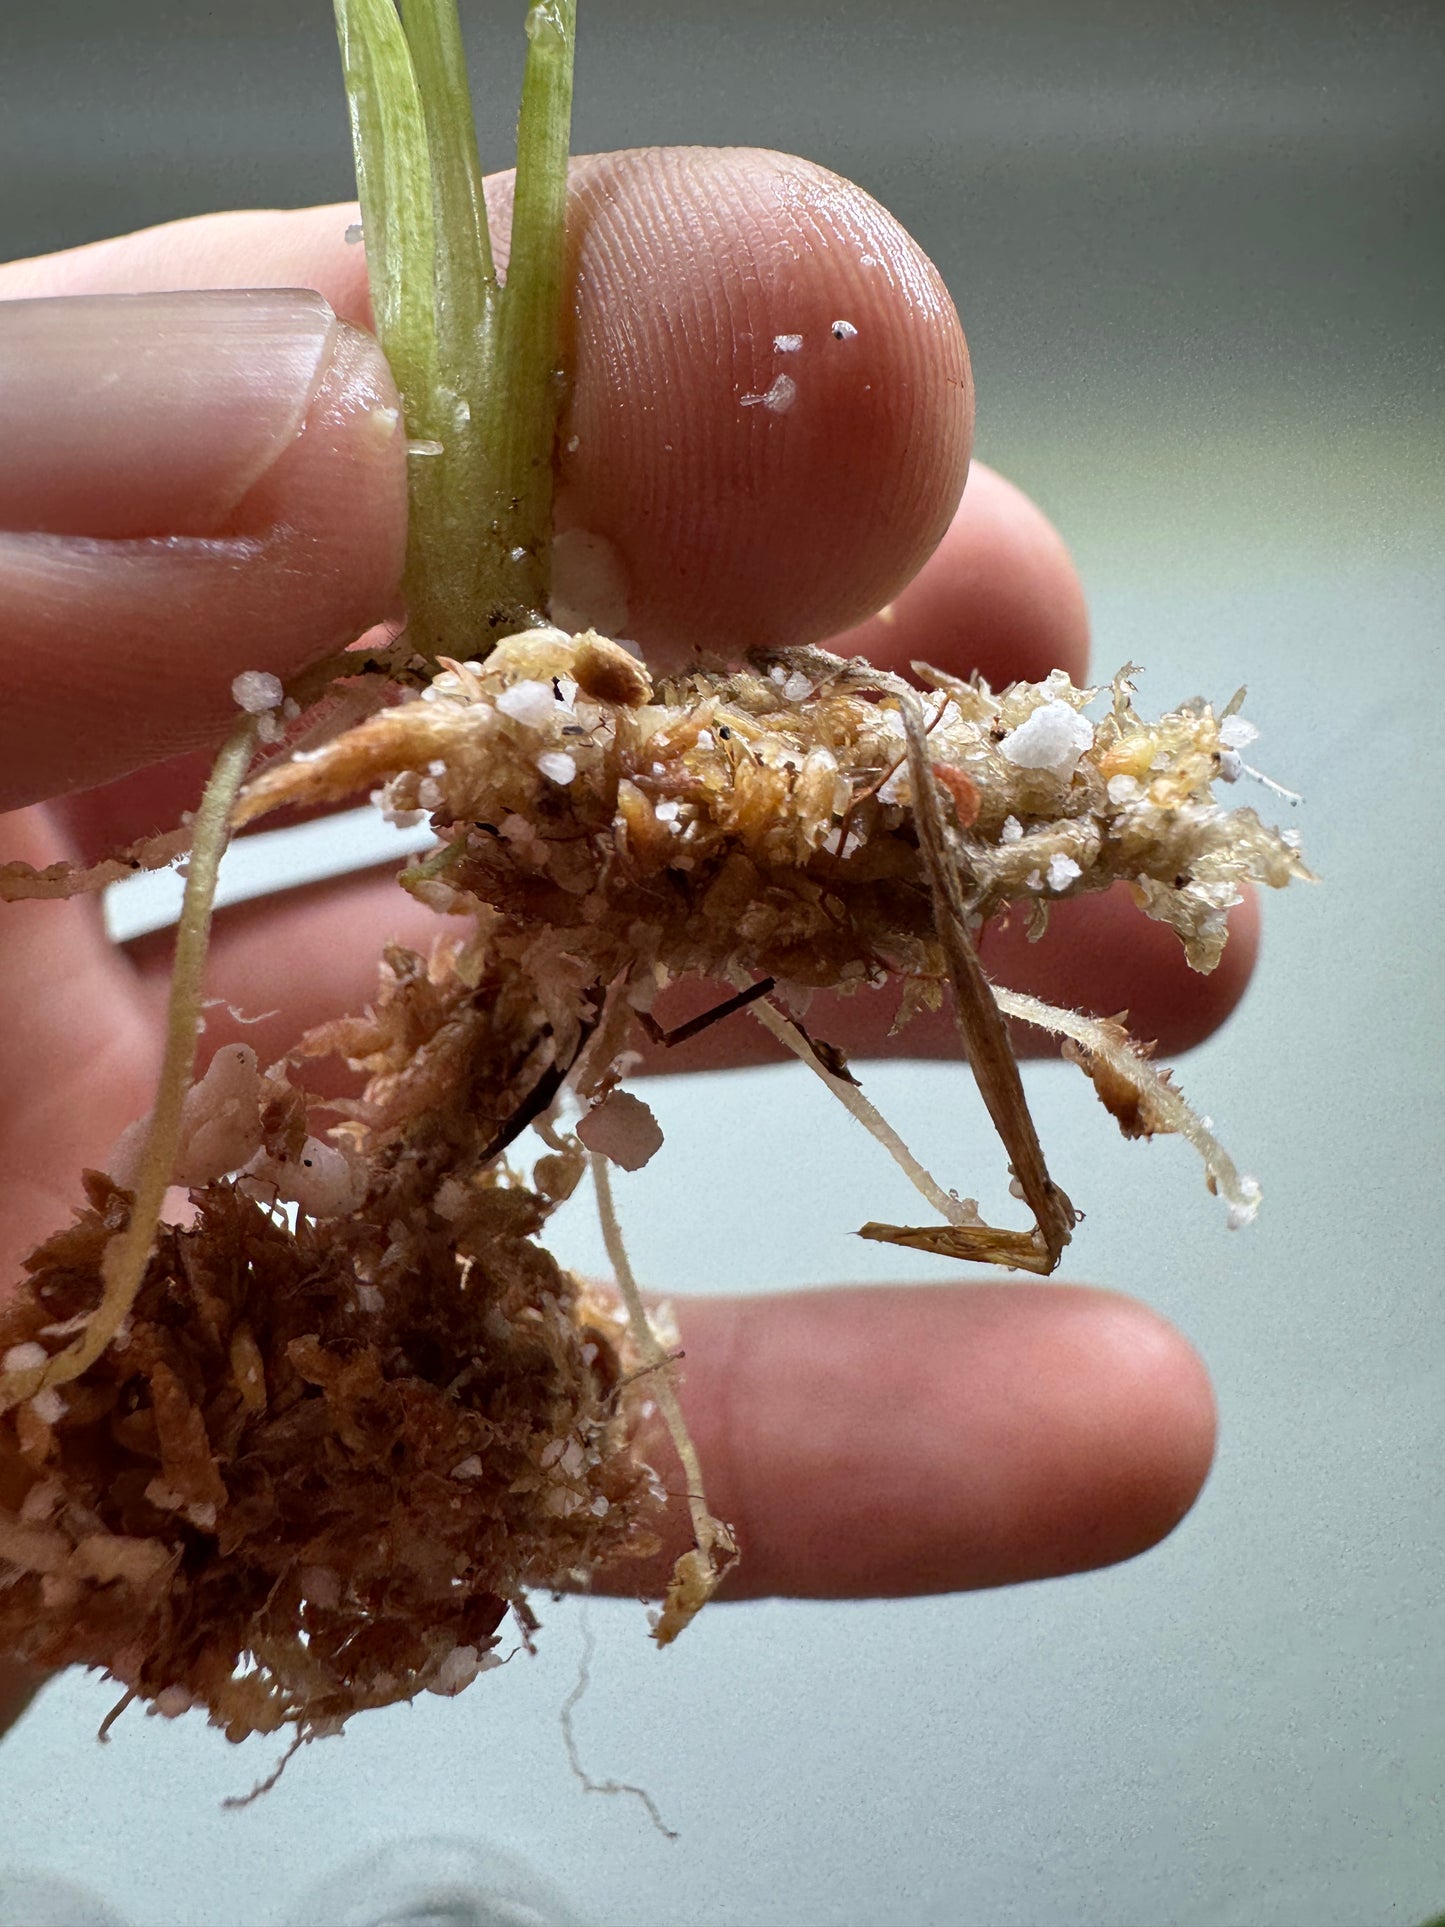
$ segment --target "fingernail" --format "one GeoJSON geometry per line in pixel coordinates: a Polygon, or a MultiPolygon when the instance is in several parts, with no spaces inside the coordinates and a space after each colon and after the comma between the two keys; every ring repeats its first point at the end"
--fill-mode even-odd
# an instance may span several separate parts
{"type": "Polygon", "coordinates": [[[339,324],[319,294],[294,290],[246,290],[56,298],[0,303],[0,530],[109,538],[219,534],[229,513],[299,433],[339,324]]]}

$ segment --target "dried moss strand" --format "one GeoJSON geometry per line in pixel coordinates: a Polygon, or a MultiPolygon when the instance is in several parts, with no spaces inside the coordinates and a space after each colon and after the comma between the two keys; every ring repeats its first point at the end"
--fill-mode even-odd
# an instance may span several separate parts
{"type": "Polygon", "coordinates": [[[46,1386],[63,1384],[80,1376],[109,1345],[134,1304],[150,1260],[164,1199],[176,1163],[184,1100],[192,1081],[210,928],[220,862],[229,838],[229,815],[255,749],[257,723],[249,717],[235,729],[218,754],[193,823],[192,851],[178,926],[167,1015],[166,1036],[157,1094],[128,1224],[107,1248],[102,1268],[103,1299],[78,1339],[41,1368],[0,1378],[0,1411],[46,1386]]]}
{"type": "Polygon", "coordinates": [[[906,1146],[905,1142],[858,1087],[830,1073],[820,1061],[799,1028],[765,999],[751,1006],[754,1017],[772,1036],[818,1076],[828,1090],[886,1150],[921,1196],[951,1225],[973,1224],[976,1220],[976,1206],[946,1192],[906,1146]]]}
{"type": "Polygon", "coordinates": [[[674,1362],[657,1339],[628,1257],[614,1203],[606,1157],[596,1152],[588,1154],[604,1241],[636,1346],[654,1375],[651,1388],[680,1461],[696,1551],[679,1559],[665,1609],[653,1633],[659,1644],[669,1644],[714,1589],[725,1566],[735,1558],[737,1549],[730,1531],[708,1509],[701,1465],[678,1399],[674,1378],[674,1362]]]}
{"type": "Polygon", "coordinates": [[[1072,1234],[1075,1216],[1071,1202],[1050,1178],[1007,1031],[968,934],[967,915],[955,865],[951,859],[938,792],[928,753],[927,730],[921,703],[910,691],[899,698],[906,734],[915,826],[933,897],[936,930],[953,987],[956,1025],[990,1116],[1006,1148],[1052,1270],[1072,1234]]]}
{"type": "Polygon", "coordinates": [[[1144,1096],[1160,1121],[1160,1126],[1185,1138],[1200,1153],[1208,1178],[1230,1208],[1231,1222],[1237,1225],[1251,1221],[1258,1211],[1261,1193],[1256,1179],[1240,1173],[1230,1156],[1194,1110],[1164,1074],[1107,1027],[1078,1012],[1052,1006],[1035,997],[995,986],[992,993],[999,1009],[1008,1016],[1074,1041],[1087,1053],[1100,1059],[1144,1096]]]}
{"type": "Polygon", "coordinates": [[[88,866],[62,859],[40,869],[18,860],[0,864],[0,901],[69,898],[79,894],[96,893],[143,872],[164,868],[186,852],[190,844],[190,828],[184,826],[142,838],[118,852],[88,866]]]}
{"type": "Polygon", "coordinates": [[[628,1257],[612,1193],[607,1159],[601,1153],[588,1153],[604,1242],[635,1341],[647,1365],[655,1374],[652,1389],[682,1464],[692,1525],[699,1550],[709,1553],[716,1539],[716,1523],[707,1509],[701,1466],[676,1393],[673,1362],[657,1338],[628,1257]]]}

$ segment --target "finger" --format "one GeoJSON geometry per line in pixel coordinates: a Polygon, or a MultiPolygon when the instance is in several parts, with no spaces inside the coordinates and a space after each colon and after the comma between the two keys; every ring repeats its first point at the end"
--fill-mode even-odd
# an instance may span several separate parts
{"type": "MultiPolygon", "coordinates": [[[[1213,1398],[1202,1362],[1181,1336],[1145,1307],[1112,1294],[1064,1286],[1010,1284],[807,1292],[758,1298],[684,1300],[677,1306],[683,1351],[682,1395],[715,1513],[733,1526],[744,1551],[729,1596],[895,1597],[1010,1584],[1103,1566],[1134,1556],[1165,1537],[1188,1511],[1209,1472],[1216,1430],[1213,1398]]],[[[665,1553],[645,1569],[621,1566],[608,1575],[608,1590],[657,1591],[688,1540],[686,1506],[674,1500],[665,1553]]],[[[644,1450],[667,1484],[678,1487],[677,1462],[656,1418],[643,1432],[644,1450]]]]}
{"type": "Polygon", "coordinates": [[[359,216],[355,202],[347,202],[295,210],[246,210],[191,217],[56,253],[0,265],[0,301],[59,296],[87,296],[126,293],[151,294],[178,289],[308,288],[320,294],[341,321],[368,332],[373,328],[364,249],[347,241],[359,216]]]}
{"type": "Polygon", "coordinates": [[[393,598],[404,552],[404,438],[391,379],[373,342],[341,324],[317,296],[290,291],[0,303],[0,358],[13,373],[0,393],[0,439],[8,450],[0,481],[0,581],[6,616],[7,707],[0,729],[0,808],[97,784],[215,738],[237,712],[230,683],[242,670],[263,669],[283,678],[381,618],[393,598]]]}
{"type": "MultiPolygon", "coordinates": [[[[862,619],[910,578],[948,527],[967,469],[973,397],[959,320],[935,270],[899,225],[858,188],[808,163],[754,150],[660,149],[574,161],[569,227],[576,292],[572,390],[559,441],[559,520],[610,545],[622,603],[614,626],[654,650],[736,652],[752,644],[808,641],[862,619]]],[[[354,209],[337,208],[192,221],[0,272],[0,293],[279,283],[317,287],[347,319],[365,316],[360,251],[343,240],[354,209]]],[[[510,176],[489,182],[497,257],[505,263],[510,218],[510,176]]]]}
{"type": "Polygon", "coordinates": [[[937,272],[904,230],[859,188],[807,162],[759,150],[664,149],[595,158],[577,170],[572,233],[577,290],[576,381],[564,422],[559,519],[614,546],[628,602],[625,630],[659,658],[815,641],[874,610],[914,574],[948,527],[964,483],[972,434],[972,384],[959,319],[937,272]]]}
{"type": "MultiPolygon", "coordinates": [[[[159,1060],[159,1039],[115,952],[106,940],[93,901],[0,903],[0,975],[5,1005],[0,1037],[0,1304],[20,1280],[22,1258],[39,1240],[67,1222],[78,1197],[77,1175],[84,1166],[100,1166],[119,1132],[146,1104],[159,1060]]],[[[0,852],[43,868],[61,854],[52,830],[38,810],[0,818],[0,852]]]]}
{"type": "MultiPolygon", "coordinates": [[[[1028,498],[993,470],[974,462],[961,505],[940,547],[890,605],[889,613],[829,641],[840,655],[866,654],[882,666],[905,674],[917,659],[964,678],[976,669],[998,688],[1015,679],[1038,679],[1060,666],[1081,684],[1088,674],[1089,633],[1083,590],[1061,538],[1028,498]]],[[[201,755],[145,772],[145,779],[79,796],[68,803],[63,817],[79,851],[89,860],[176,820],[180,811],[193,805],[205,778],[209,759],[201,755]]]]}
{"type": "MultiPolygon", "coordinates": [[[[1004,986],[1099,1018],[1127,1014],[1129,1030],[1137,1039],[1156,1042],[1166,1057],[1192,1048],[1221,1027],[1243,996],[1257,961],[1260,923],[1258,899],[1252,888],[1228,916],[1229,937],[1220,963],[1207,976],[1188,966],[1179,938],[1169,926],[1145,916],[1134,903],[1127,884],[1116,885],[1105,894],[1069,900],[1052,906],[1048,933],[1036,944],[1027,939],[1027,916],[1016,915],[987,927],[980,951],[990,978],[1004,986]]],[[[1014,1026],[1016,1043],[1028,1039],[1028,1050],[1052,1054],[1058,1045],[1027,1025],[1014,1026]]]]}
{"type": "Polygon", "coordinates": [[[829,646],[844,656],[858,654],[904,674],[917,659],[964,678],[977,671],[996,689],[1016,680],[1040,680],[1059,667],[1081,686],[1089,673],[1089,622],[1082,585],[1061,537],[1030,499],[991,468],[974,461],[958,512],[937,550],[883,612],[834,639],[829,646]]]}

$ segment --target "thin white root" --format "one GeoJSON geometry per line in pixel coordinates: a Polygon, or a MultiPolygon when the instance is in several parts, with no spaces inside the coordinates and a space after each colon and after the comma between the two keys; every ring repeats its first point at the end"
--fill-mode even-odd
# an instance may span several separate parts
{"type": "Polygon", "coordinates": [[[653,1636],[659,1645],[670,1644],[713,1594],[727,1569],[737,1558],[737,1545],[729,1528],[708,1510],[699,1459],[683,1415],[674,1380],[674,1363],[656,1336],[628,1257],[613,1200],[607,1159],[594,1151],[589,1158],[605,1245],[628,1318],[630,1331],[647,1366],[654,1372],[653,1392],[681,1464],[696,1547],[679,1558],[653,1636]]]}
{"type": "Polygon", "coordinates": [[[1102,1022],[1027,995],[994,986],[993,993],[999,1008],[1007,1015],[1073,1041],[1087,1057],[1097,1059],[1137,1093],[1148,1114],[1148,1130],[1178,1134],[1194,1146],[1204,1162],[1208,1187],[1222,1197],[1228,1206],[1230,1228],[1238,1228],[1252,1221],[1259,1209],[1261,1190],[1257,1179],[1239,1172],[1232,1159],[1169,1078],[1125,1038],[1119,1026],[1102,1022]]]}
{"type": "Polygon", "coordinates": [[[107,1248],[102,1267],[104,1286],[101,1302],[75,1342],[40,1366],[0,1376],[0,1410],[5,1410],[48,1386],[59,1386],[80,1376],[110,1344],[133,1306],[150,1261],[165,1195],[176,1164],[184,1101],[192,1081],[211,917],[221,857],[227,844],[230,811],[251,760],[256,739],[256,723],[249,718],[235,729],[219,752],[192,826],[192,853],[178,926],[168,1008],[166,1038],[157,1094],[128,1224],[107,1248]]]}
{"type": "Polygon", "coordinates": [[[575,1730],[574,1712],[591,1683],[591,1664],[595,1650],[595,1635],[585,1616],[586,1608],[584,1601],[582,1630],[583,1648],[579,1663],[577,1680],[561,1706],[560,1721],[570,1769],[586,1792],[612,1796],[631,1795],[643,1805],[655,1829],[666,1839],[674,1841],[680,1837],[675,1830],[667,1826],[653,1797],[644,1787],[612,1778],[597,1779],[584,1767],[575,1730]]]}
{"type": "Polygon", "coordinates": [[[961,1199],[944,1190],[908,1148],[899,1135],[857,1086],[829,1072],[798,1027],[765,998],[749,1007],[755,1018],[771,1035],[819,1077],[831,1093],[885,1149],[918,1192],[950,1225],[977,1225],[980,1221],[975,1201],[961,1199]]]}

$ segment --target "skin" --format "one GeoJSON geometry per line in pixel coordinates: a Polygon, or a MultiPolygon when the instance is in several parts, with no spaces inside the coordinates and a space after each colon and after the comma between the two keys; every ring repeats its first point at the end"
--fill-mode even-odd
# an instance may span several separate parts
{"type": "MultiPolygon", "coordinates": [[[[915,657],[1001,682],[1061,665],[1082,681],[1090,654],[1085,598],[1062,542],[1032,503],[981,463],[967,473],[973,396],[953,305],[913,242],[857,188],[777,154],[683,150],[598,157],[578,165],[574,184],[575,370],[559,478],[561,520],[605,534],[624,559],[633,635],[662,651],[682,626],[706,646],[819,638],[904,670],[915,657]],[[799,404],[781,417],[737,401],[770,385],[773,335],[794,331],[820,347],[797,365],[799,404]],[[859,330],[831,360],[828,324],[843,316],[859,330]]],[[[404,449],[367,412],[393,398],[387,370],[369,337],[362,251],[343,240],[351,208],[212,216],[0,269],[0,300],[186,288],[317,288],[342,320],[315,392],[276,454],[194,530],[164,453],[185,438],[185,407],[205,410],[205,339],[192,396],[152,454],[129,437],[114,458],[68,457],[47,479],[43,518],[21,484],[1,478],[0,597],[11,616],[0,752],[7,805],[0,852],[37,863],[110,848],[173,818],[194,800],[203,754],[234,714],[229,681],[241,666],[287,673],[396,612],[404,538],[404,449]],[[35,546],[69,542],[69,570],[35,583],[35,546]],[[153,570],[137,624],[126,556],[153,570]]],[[[1016,1583],[1132,1557],[1170,1532],[1198,1494],[1212,1459],[1216,1415],[1206,1371],[1186,1340],[1144,1306],[1100,1289],[954,1281],[934,1287],[681,1300],[686,1405],[717,1509],[746,1545],[732,1595],[882,1596],[1016,1583]]],[[[0,987],[7,1013],[0,1123],[0,1280],[72,1208],[74,1175],[150,1104],[168,959],[163,942],[110,947],[91,901],[5,906],[0,914],[0,987]]],[[[244,1035],[265,1057],[310,1023],[367,1000],[378,946],[388,934],[425,943],[436,928],[384,878],[364,876],[220,913],[211,968],[215,995],[281,1015],[244,1035]]],[[[1169,1054],[1211,1033],[1242,993],[1256,948],[1253,905],[1241,908],[1225,965],[1210,979],[1189,973],[1170,934],[1111,896],[1062,906],[1044,943],[1026,947],[1016,927],[988,935],[984,962],[1002,981],[1102,1014],[1127,1007],[1169,1054]]],[[[859,998],[809,1022],[851,1053],[958,1054],[946,1023],[885,1036],[893,1008],[859,998]]],[[[752,1061],[769,1055],[757,1026],[733,1022],[668,1057],[667,1069],[752,1061]]],[[[0,1728],[30,1685],[0,1666],[0,1728]]],[[[510,182],[491,183],[503,256],[510,182]]]]}

